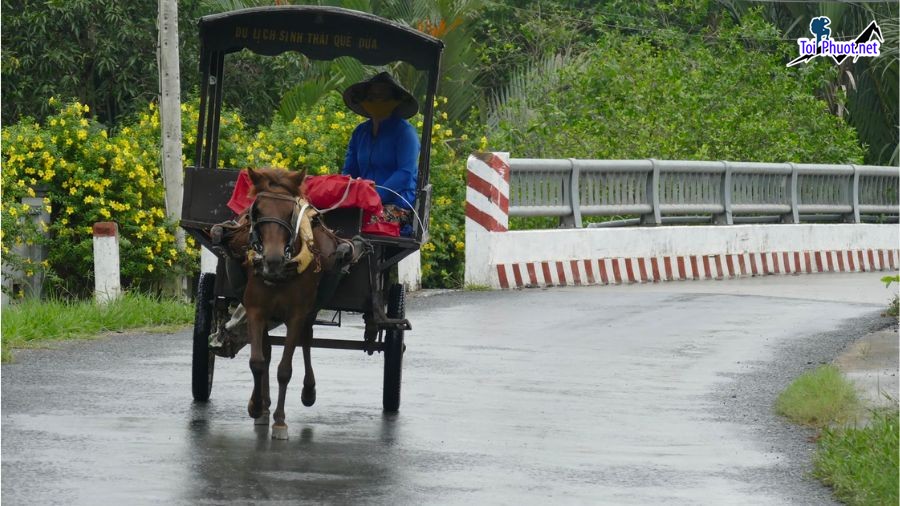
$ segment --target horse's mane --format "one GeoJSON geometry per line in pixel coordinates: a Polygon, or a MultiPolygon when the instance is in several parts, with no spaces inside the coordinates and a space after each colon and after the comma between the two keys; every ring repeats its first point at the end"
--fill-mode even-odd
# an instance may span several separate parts
{"type": "Polygon", "coordinates": [[[269,168],[261,168],[257,169],[248,169],[253,183],[248,196],[253,197],[259,193],[264,192],[278,193],[301,197],[303,196],[302,187],[302,183],[305,178],[305,171],[297,172],[279,169],[269,168]]]}

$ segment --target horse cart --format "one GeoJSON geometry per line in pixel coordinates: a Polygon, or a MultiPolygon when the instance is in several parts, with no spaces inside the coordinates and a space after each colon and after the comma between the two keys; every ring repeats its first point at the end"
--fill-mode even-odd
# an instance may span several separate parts
{"type": "MultiPolygon", "coordinates": [[[[229,263],[214,239],[214,226],[235,217],[228,204],[240,172],[239,168],[218,168],[218,138],[225,80],[225,56],[245,49],[269,57],[293,50],[315,60],[329,60],[350,56],[364,65],[379,66],[402,61],[425,78],[426,90],[422,100],[423,123],[412,234],[407,237],[369,236],[361,234],[362,212],[352,207],[324,212],[323,220],[340,238],[365,237],[368,252],[352,265],[326,299],[317,301],[317,325],[340,325],[342,312],[362,314],[366,327],[360,340],[313,338],[312,347],[381,352],[384,356],[383,409],[390,412],[399,409],[405,331],[411,328],[404,314],[404,287],[396,281],[398,262],[418,250],[427,239],[430,207],[429,160],[433,111],[443,42],[408,27],[368,14],[335,7],[279,6],[240,10],[203,17],[199,22],[201,44],[200,59],[200,107],[194,165],[186,168],[181,226],[199,243],[217,254],[216,272],[201,272],[196,297],[196,314],[193,336],[192,390],[195,401],[209,400],[216,356],[230,356],[210,343],[210,335],[230,319],[241,300],[234,283],[229,280],[229,263]]],[[[268,344],[284,345],[284,338],[268,333],[268,344]]]]}

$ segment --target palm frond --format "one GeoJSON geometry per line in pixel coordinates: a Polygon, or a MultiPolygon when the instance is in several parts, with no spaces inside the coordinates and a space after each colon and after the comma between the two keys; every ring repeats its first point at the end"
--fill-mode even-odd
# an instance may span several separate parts
{"type": "Polygon", "coordinates": [[[285,121],[291,121],[302,111],[307,110],[313,106],[330,91],[335,90],[344,83],[344,77],[338,74],[335,74],[329,78],[321,77],[306,80],[286,92],[282,98],[278,110],[279,116],[285,121]]]}
{"type": "Polygon", "coordinates": [[[509,82],[501,89],[487,98],[487,106],[486,125],[489,132],[495,129],[503,122],[526,125],[533,115],[533,104],[559,83],[559,70],[572,62],[573,58],[565,54],[549,54],[541,58],[531,62],[511,75],[509,82]]]}

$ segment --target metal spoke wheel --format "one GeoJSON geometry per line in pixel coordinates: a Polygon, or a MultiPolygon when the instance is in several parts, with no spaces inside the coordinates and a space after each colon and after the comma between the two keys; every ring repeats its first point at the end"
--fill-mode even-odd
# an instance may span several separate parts
{"type": "Polygon", "coordinates": [[[209,348],[209,337],[213,320],[214,292],[216,275],[212,273],[201,273],[196,296],[196,308],[193,335],[192,378],[192,388],[193,398],[197,401],[207,401],[210,396],[213,380],[215,355],[209,348]]]}
{"type": "MultiPolygon", "coordinates": [[[[387,412],[395,412],[399,411],[402,373],[402,361],[405,348],[403,330],[386,330],[384,340],[384,355],[385,359],[383,393],[383,409],[387,412]]],[[[387,308],[387,317],[392,318],[405,318],[405,287],[401,284],[392,284],[389,290],[387,308]]]]}

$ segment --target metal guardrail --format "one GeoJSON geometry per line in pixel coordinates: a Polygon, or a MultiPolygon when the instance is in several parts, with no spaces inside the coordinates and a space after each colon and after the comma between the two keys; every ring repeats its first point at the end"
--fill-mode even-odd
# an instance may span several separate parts
{"type": "Polygon", "coordinates": [[[831,220],[860,223],[864,217],[900,214],[900,167],[711,161],[538,159],[512,158],[510,162],[510,216],[559,216],[561,226],[581,228],[585,216],[609,216],[640,215],[639,219],[608,223],[657,225],[672,222],[711,221],[720,224],[756,221],[774,221],[788,223],[831,220]]]}

